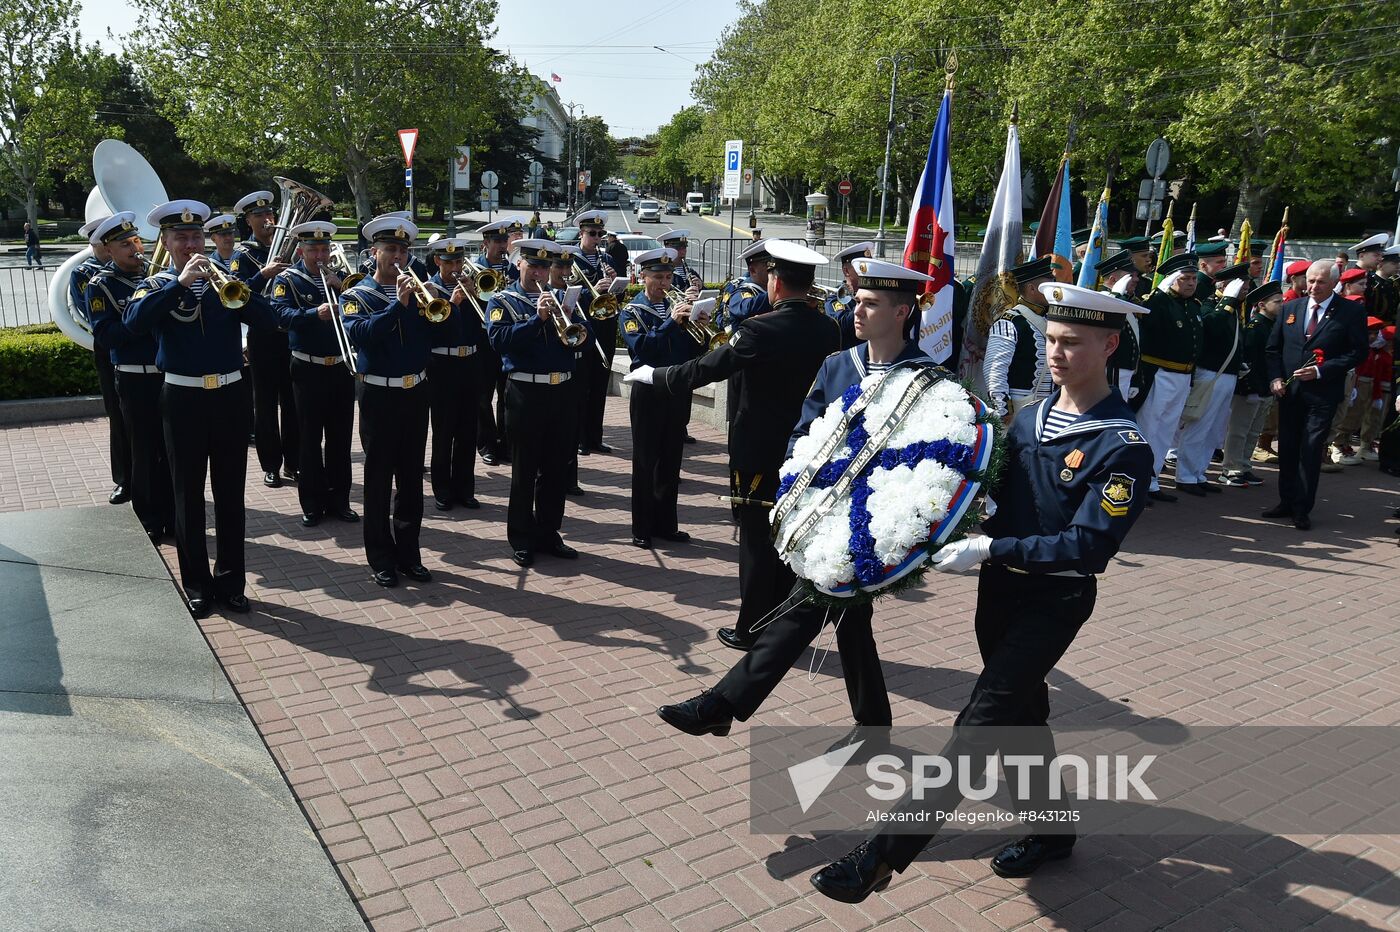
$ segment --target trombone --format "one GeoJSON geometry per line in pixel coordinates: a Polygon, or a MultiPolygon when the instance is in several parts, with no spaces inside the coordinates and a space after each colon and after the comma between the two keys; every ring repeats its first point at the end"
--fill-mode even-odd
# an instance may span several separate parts
{"type": "Polygon", "coordinates": [[[586,273],[575,258],[572,264],[573,271],[570,280],[584,283],[591,293],[592,297],[588,313],[593,320],[607,320],[615,318],[620,310],[619,296],[611,293],[601,294],[588,277],[586,273]]]}
{"type": "Polygon", "coordinates": [[[503,286],[502,275],[496,270],[481,266],[466,258],[463,268],[473,276],[473,280],[478,296],[483,300],[489,301],[503,286]]]}
{"type": "Polygon", "coordinates": [[[215,263],[210,259],[208,263],[209,280],[216,290],[219,299],[225,308],[232,310],[240,309],[246,305],[251,296],[251,290],[247,284],[228,275],[215,263]]]}
{"type": "Polygon", "coordinates": [[[441,323],[448,319],[452,310],[451,304],[444,298],[434,297],[424,281],[414,272],[411,266],[406,267],[397,263],[395,267],[399,273],[408,275],[411,280],[420,305],[420,313],[432,323],[441,323]]]}
{"type": "MultiPolygon", "coordinates": [[[[682,326],[683,331],[708,352],[728,343],[729,337],[728,333],[712,326],[707,322],[688,317],[682,326]]],[[[665,295],[673,304],[680,303],[693,303],[689,297],[678,289],[672,288],[666,291],[665,295]]]]}
{"type": "Polygon", "coordinates": [[[571,322],[566,318],[553,291],[547,287],[544,283],[540,283],[539,301],[549,300],[551,307],[549,317],[559,339],[566,347],[575,348],[582,345],[588,338],[587,328],[581,323],[571,322]]]}
{"type": "MultiPolygon", "coordinates": [[[[323,268],[320,277],[327,302],[332,308],[331,322],[344,363],[352,374],[358,374],[354,348],[350,341],[339,312],[339,303],[333,294],[323,268]]],[[[342,292],[346,289],[342,285],[342,292]]]]}

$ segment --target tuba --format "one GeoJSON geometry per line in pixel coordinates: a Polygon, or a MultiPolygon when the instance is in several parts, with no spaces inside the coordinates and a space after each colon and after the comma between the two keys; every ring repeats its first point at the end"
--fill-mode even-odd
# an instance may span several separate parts
{"type": "Polygon", "coordinates": [[[269,262],[291,262],[296,248],[296,239],[289,233],[292,228],[302,223],[312,220],[318,215],[333,208],[334,203],[329,197],[310,187],[285,177],[273,176],[280,192],[280,209],[274,234],[269,249],[269,262]]]}

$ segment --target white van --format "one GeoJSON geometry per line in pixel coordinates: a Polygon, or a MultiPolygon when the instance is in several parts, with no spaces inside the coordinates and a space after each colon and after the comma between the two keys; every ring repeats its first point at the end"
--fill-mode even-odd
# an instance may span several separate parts
{"type": "Polygon", "coordinates": [[[686,195],[685,205],[687,212],[699,212],[701,206],[705,201],[705,197],[703,193],[697,192],[691,192],[686,195]]]}

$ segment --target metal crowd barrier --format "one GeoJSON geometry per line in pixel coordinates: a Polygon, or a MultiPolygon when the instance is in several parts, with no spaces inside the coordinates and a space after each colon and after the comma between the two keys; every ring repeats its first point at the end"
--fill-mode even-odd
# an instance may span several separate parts
{"type": "Polygon", "coordinates": [[[41,269],[28,269],[20,267],[0,267],[0,328],[50,322],[51,318],[48,302],[48,290],[51,279],[58,266],[67,256],[47,258],[48,265],[41,269]]]}

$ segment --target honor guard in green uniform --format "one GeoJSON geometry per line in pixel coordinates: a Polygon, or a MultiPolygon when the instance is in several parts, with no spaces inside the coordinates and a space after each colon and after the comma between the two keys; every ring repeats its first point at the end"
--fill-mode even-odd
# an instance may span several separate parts
{"type": "Polygon", "coordinates": [[[1192,376],[1192,394],[1196,397],[1185,408],[1175,445],[1177,449],[1176,484],[1178,491],[1196,495],[1220,491],[1219,487],[1208,482],[1206,474],[1214,451],[1223,446],[1230,405],[1242,359],[1244,328],[1243,296],[1248,289],[1248,263],[1244,262],[1216,271],[1212,277],[1222,288],[1214,303],[1200,307],[1202,342],[1197,364],[1192,376]]]}
{"type": "Polygon", "coordinates": [[[1251,457],[1273,406],[1274,398],[1270,390],[1266,353],[1268,339],[1282,305],[1282,283],[1270,280],[1245,294],[1245,305],[1253,310],[1246,327],[1240,352],[1241,363],[1228,423],[1221,474],[1217,481],[1222,485],[1244,487],[1264,484],[1263,480],[1251,471],[1251,457]]]}
{"type": "MultiPolygon", "coordinates": [[[[114,505],[126,503],[132,498],[129,489],[131,465],[131,455],[128,436],[129,432],[123,422],[110,351],[94,335],[93,356],[103,402],[104,412],[108,420],[110,474],[113,487],[107,500],[114,505]]],[[[106,247],[92,233],[106,218],[100,218],[80,228],[79,233],[88,238],[93,254],[75,268],[70,277],[68,298],[75,318],[92,330],[90,312],[86,303],[86,287],[93,277],[109,265],[110,258],[106,247]]]]}
{"type": "Polygon", "coordinates": [[[1216,301],[1217,289],[1220,282],[1216,275],[1230,265],[1227,253],[1228,244],[1223,241],[1200,243],[1196,250],[1198,265],[1196,273],[1197,283],[1195,298],[1204,311],[1216,301]]]}
{"type": "Polygon", "coordinates": [[[983,375],[991,405],[1007,425],[1018,411],[1049,395],[1054,388],[1046,360],[1044,339],[1045,325],[1043,315],[1046,303],[1039,290],[1040,284],[1053,280],[1053,257],[1045,256],[1014,267],[1010,271],[1019,289],[1020,300],[992,324],[987,339],[986,355],[983,362],[983,375]]]}
{"type": "Polygon", "coordinates": [[[1148,495],[1152,501],[1176,502],[1176,496],[1161,490],[1157,479],[1177,432],[1190,389],[1191,377],[1202,349],[1202,328],[1196,296],[1198,259],[1194,253],[1182,253],[1165,261],[1160,270],[1164,277],[1145,305],[1150,312],[1141,322],[1140,392],[1135,400],[1140,431],[1151,446],[1154,460],[1148,495]]]}
{"type": "Polygon", "coordinates": [[[429,415],[429,394],[425,382],[434,328],[450,318],[450,304],[445,313],[429,304],[431,296],[417,286],[409,269],[409,250],[418,235],[417,225],[401,217],[384,215],[368,222],[363,231],[372,243],[375,271],[338,297],[343,327],[356,352],[361,444],[364,454],[364,534],[366,554],[375,584],[389,588],[399,584],[399,572],[421,583],[432,577],[422,563],[419,546],[423,507],[423,466],[429,415]]]}

